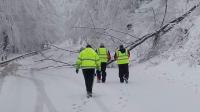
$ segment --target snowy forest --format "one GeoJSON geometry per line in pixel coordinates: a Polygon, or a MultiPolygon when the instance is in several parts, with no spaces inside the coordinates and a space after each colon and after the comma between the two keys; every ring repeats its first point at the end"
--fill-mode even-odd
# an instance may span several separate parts
{"type": "Polygon", "coordinates": [[[199,112],[200,84],[200,5],[200,0],[0,0],[0,100],[0,111],[3,112],[135,112],[199,112]],[[80,52],[87,44],[91,45],[93,49],[98,49],[102,42],[109,51],[112,59],[108,62],[107,71],[107,80],[105,84],[97,83],[95,77],[93,86],[94,98],[90,99],[85,98],[85,93],[84,79],[80,70],[77,75],[75,65],[80,52]],[[118,66],[114,57],[115,52],[122,44],[130,53],[129,71],[130,77],[128,84],[120,84],[118,76],[118,66]]]}

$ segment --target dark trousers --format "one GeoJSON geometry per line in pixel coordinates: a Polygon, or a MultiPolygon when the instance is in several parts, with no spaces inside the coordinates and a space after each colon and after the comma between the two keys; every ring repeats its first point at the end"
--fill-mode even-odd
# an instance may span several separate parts
{"type": "Polygon", "coordinates": [[[128,64],[119,64],[118,66],[119,70],[119,74],[120,82],[124,82],[124,78],[126,78],[128,81],[129,75],[129,68],[128,64]]]}
{"type": "Polygon", "coordinates": [[[94,81],[95,69],[83,69],[82,71],[84,76],[86,89],[87,93],[92,93],[93,81],[94,81]]]}
{"type": "Polygon", "coordinates": [[[101,65],[101,71],[98,71],[97,69],[97,79],[99,79],[100,81],[102,75],[102,82],[105,82],[106,81],[106,77],[107,73],[106,75],[106,69],[107,63],[106,62],[102,62],[101,65]]]}

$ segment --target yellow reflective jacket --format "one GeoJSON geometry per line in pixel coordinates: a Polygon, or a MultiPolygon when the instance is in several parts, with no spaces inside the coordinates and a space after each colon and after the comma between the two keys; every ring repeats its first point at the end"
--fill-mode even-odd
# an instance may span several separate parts
{"type": "Polygon", "coordinates": [[[81,51],[78,58],[76,62],[76,68],[79,69],[79,68],[84,69],[96,68],[96,69],[100,70],[100,61],[99,57],[95,51],[91,48],[85,48],[85,49],[81,51]]]}
{"type": "Polygon", "coordinates": [[[107,62],[108,60],[108,50],[105,48],[98,48],[97,50],[97,54],[98,54],[101,62],[107,62]]]}
{"type": "Polygon", "coordinates": [[[126,50],[123,54],[121,51],[117,50],[116,52],[117,60],[117,64],[128,64],[129,62],[129,54],[127,48],[126,50]]]}

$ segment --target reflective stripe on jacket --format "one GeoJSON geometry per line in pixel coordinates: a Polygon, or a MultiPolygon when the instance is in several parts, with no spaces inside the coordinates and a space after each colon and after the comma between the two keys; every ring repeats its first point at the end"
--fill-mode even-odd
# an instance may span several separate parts
{"type": "Polygon", "coordinates": [[[116,51],[117,60],[117,64],[128,64],[129,62],[129,56],[128,51],[127,49],[124,53],[120,53],[122,52],[118,50],[119,51],[116,51]]]}
{"type": "Polygon", "coordinates": [[[88,69],[93,68],[100,69],[100,61],[99,57],[95,51],[91,48],[85,48],[85,49],[81,51],[78,58],[76,62],[76,67],[77,69],[81,68],[84,69],[88,69]]]}

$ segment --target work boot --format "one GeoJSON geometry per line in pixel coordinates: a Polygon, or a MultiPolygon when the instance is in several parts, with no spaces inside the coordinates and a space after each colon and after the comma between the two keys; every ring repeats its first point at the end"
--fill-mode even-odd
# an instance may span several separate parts
{"type": "Polygon", "coordinates": [[[97,77],[97,83],[100,83],[101,81],[101,77],[97,77]]]}
{"type": "Polygon", "coordinates": [[[97,83],[100,83],[101,81],[102,80],[97,80],[97,83]]]}
{"type": "Polygon", "coordinates": [[[126,83],[128,83],[128,79],[126,78],[124,79],[126,83]]]}
{"type": "Polygon", "coordinates": [[[87,92],[87,98],[93,97],[92,96],[92,92],[87,92]]]}
{"type": "Polygon", "coordinates": [[[124,83],[124,80],[120,80],[120,83],[124,83]]]}
{"type": "Polygon", "coordinates": [[[125,77],[124,76],[124,80],[127,84],[128,83],[128,79],[125,77]]]}
{"type": "Polygon", "coordinates": [[[103,82],[101,83],[105,83],[106,82],[106,78],[104,76],[101,81],[103,82]]]}

